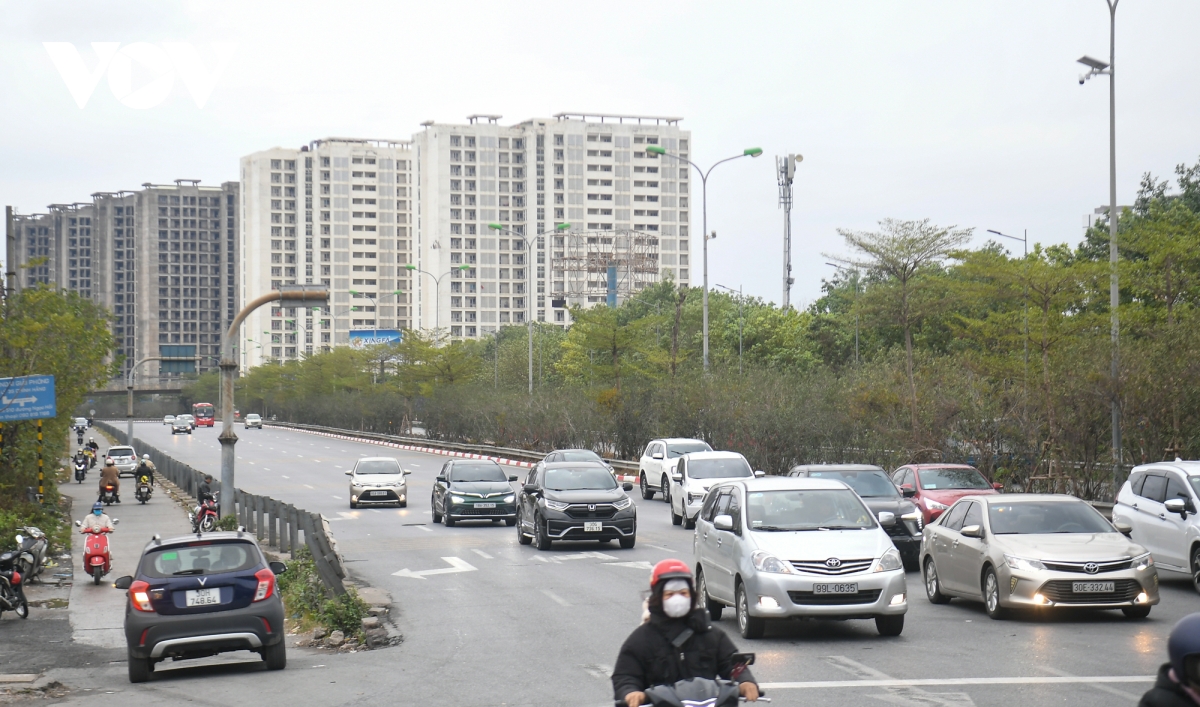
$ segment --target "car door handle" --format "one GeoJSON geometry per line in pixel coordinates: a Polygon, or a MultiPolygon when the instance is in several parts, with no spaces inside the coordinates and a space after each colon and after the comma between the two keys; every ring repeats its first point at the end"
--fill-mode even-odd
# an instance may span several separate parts
{"type": "Polygon", "coordinates": [[[952,548],[956,548],[959,544],[959,539],[955,539],[951,546],[952,548]]]}
{"type": "Polygon", "coordinates": [[[1166,515],[1164,514],[1166,513],[1160,513],[1158,516],[1160,519],[1165,520],[1166,515]]]}
{"type": "Polygon", "coordinates": [[[720,547],[722,543],[723,538],[719,536],[718,535],[717,542],[717,546],[720,547]]]}

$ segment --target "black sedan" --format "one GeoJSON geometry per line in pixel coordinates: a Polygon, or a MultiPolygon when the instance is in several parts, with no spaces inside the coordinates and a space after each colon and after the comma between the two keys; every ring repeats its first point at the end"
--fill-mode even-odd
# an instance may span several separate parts
{"type": "Polygon", "coordinates": [[[500,465],[493,461],[461,459],[447,461],[436,478],[431,500],[433,523],[442,522],[448,527],[454,526],[457,521],[484,520],[494,522],[505,521],[510,527],[516,523],[515,493],[509,483],[518,480],[516,475],[506,475],[500,465]]]}
{"type": "Polygon", "coordinates": [[[636,506],[626,493],[634,487],[629,483],[619,484],[606,466],[596,462],[558,462],[538,465],[530,472],[520,494],[517,525],[519,542],[524,546],[534,542],[539,550],[548,550],[554,541],[594,540],[606,542],[616,539],[622,548],[633,548],[636,540],[636,506]]]}

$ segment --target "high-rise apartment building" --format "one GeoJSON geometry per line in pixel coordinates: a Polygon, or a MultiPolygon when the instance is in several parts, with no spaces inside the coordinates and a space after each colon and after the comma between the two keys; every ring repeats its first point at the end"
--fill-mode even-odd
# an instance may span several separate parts
{"type": "MultiPolygon", "coordinates": [[[[227,182],[219,186],[201,186],[197,180],[176,180],[173,185],[143,184],[139,191],[94,192],[91,203],[52,204],[46,214],[18,215],[13,218],[19,264],[25,266],[39,258],[37,266],[17,268],[19,287],[42,283],[74,291],[110,309],[118,355],[124,358],[125,371],[144,356],[177,355],[183,350],[199,358],[202,371],[216,367],[222,328],[236,315],[238,303],[237,276],[234,265],[238,249],[238,182],[227,182]]],[[[170,364],[150,363],[138,370],[139,375],[177,377],[170,364]]]]}
{"type": "Polygon", "coordinates": [[[289,359],[351,342],[351,331],[402,330],[413,326],[410,298],[414,281],[405,265],[412,263],[413,166],[411,145],[408,141],[329,138],[296,149],[274,148],[241,158],[243,241],[241,253],[242,290],[239,297],[243,303],[286,284],[325,284],[332,292],[328,307],[301,310],[264,306],[247,318],[239,345],[244,365],[253,366],[268,360],[289,359]]]}

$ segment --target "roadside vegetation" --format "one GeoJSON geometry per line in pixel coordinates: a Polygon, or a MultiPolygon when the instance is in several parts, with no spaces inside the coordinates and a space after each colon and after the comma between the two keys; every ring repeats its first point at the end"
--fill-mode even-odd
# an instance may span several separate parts
{"type": "MultiPolygon", "coordinates": [[[[522,447],[537,450],[578,446],[633,460],[648,439],[662,435],[703,437],[715,447],[743,451],[754,466],[776,473],[803,462],[859,461],[891,466],[914,461],[970,462],[993,480],[1027,490],[1056,490],[1111,501],[1110,399],[1121,401],[1125,466],[1166,458],[1200,456],[1200,359],[1194,353],[1200,327],[1200,165],[1178,167],[1174,184],[1146,175],[1134,207],[1120,218],[1121,385],[1110,377],[1108,224],[1098,223],[1077,247],[1031,243],[1027,256],[999,238],[968,249],[972,232],[922,221],[884,220],[873,232],[843,231],[845,249],[825,255],[839,265],[823,283],[823,296],[803,311],[783,310],[763,301],[710,290],[711,375],[701,372],[701,290],[662,282],[617,307],[576,310],[569,331],[543,323],[534,328],[534,396],[527,395],[527,328],[513,325],[481,341],[453,342],[413,331],[399,344],[361,352],[345,348],[254,370],[238,383],[238,408],[289,421],[402,434],[417,420],[431,438],[522,447]]],[[[196,381],[184,398],[215,400],[216,375],[196,381]]]]}
{"type": "Polygon", "coordinates": [[[353,587],[347,587],[347,593],[340,596],[331,596],[320,577],[308,548],[300,548],[292,555],[287,572],[279,576],[278,581],[288,618],[296,630],[304,633],[319,625],[328,631],[339,630],[347,637],[355,637],[360,644],[364,642],[362,619],[368,616],[370,606],[357,595],[353,587]]]}

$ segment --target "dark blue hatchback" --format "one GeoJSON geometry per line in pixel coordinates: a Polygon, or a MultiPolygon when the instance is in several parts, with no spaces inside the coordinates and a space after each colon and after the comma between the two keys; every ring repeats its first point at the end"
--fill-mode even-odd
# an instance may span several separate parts
{"type": "Polygon", "coordinates": [[[277,670],[286,667],[286,646],[284,642],[284,609],[276,584],[276,575],[287,571],[284,563],[267,561],[252,536],[241,532],[218,532],[150,542],[143,551],[136,575],[119,578],[113,586],[128,590],[125,624],[130,682],[148,681],[156,663],[164,659],[183,660],[239,650],[250,650],[260,653],[268,669],[277,670]]]}

